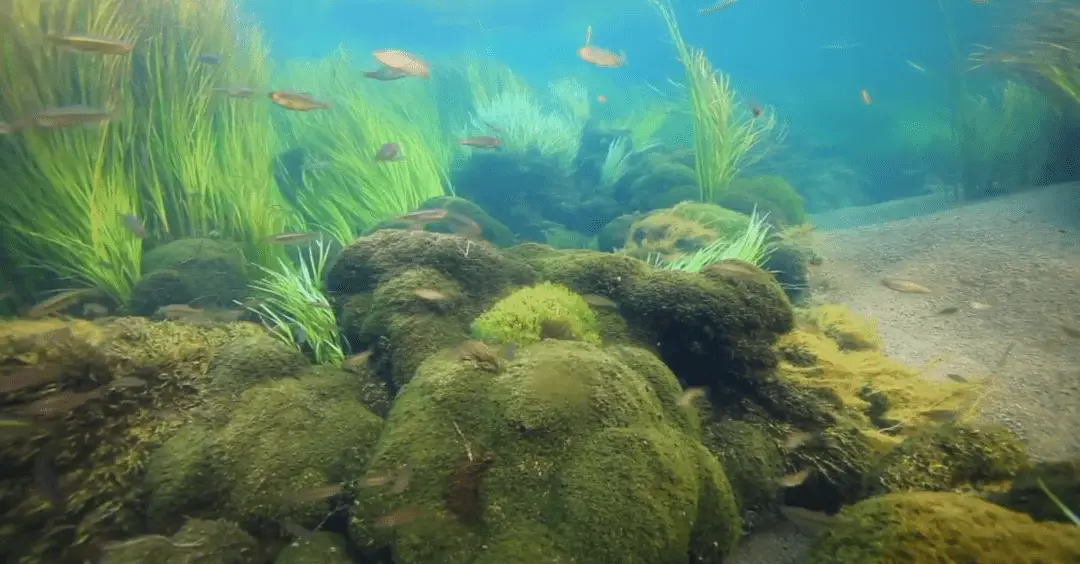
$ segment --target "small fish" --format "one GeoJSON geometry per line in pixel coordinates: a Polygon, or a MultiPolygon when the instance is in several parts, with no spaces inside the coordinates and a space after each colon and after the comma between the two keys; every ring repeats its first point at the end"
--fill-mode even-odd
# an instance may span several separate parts
{"type": "Polygon", "coordinates": [[[375,161],[397,161],[404,158],[400,144],[393,142],[387,142],[380,146],[375,155],[375,161]]]}
{"type": "Polygon", "coordinates": [[[128,376],[114,379],[108,383],[108,388],[114,390],[119,389],[142,388],[147,386],[147,382],[140,378],[132,376],[128,376]]]}
{"type": "Polygon", "coordinates": [[[921,73],[925,73],[926,69],[923,67],[909,60],[905,60],[906,63],[911,67],[921,73]]]}
{"type": "Polygon", "coordinates": [[[908,293],[927,294],[932,293],[930,289],[916,282],[907,279],[889,278],[885,278],[881,280],[881,284],[888,288],[901,293],[908,293]]]}
{"type": "Polygon", "coordinates": [[[1060,328],[1065,335],[1071,338],[1080,339],[1080,330],[1072,326],[1068,325],[1064,323],[1059,323],[1060,328]]]}
{"type": "Polygon", "coordinates": [[[63,391],[46,397],[18,410],[22,413],[29,416],[45,418],[55,418],[62,417],[90,401],[101,397],[107,389],[107,385],[87,392],[77,392],[63,391]]]}
{"type": "Polygon", "coordinates": [[[803,484],[811,474],[811,469],[807,468],[795,473],[783,476],[777,480],[778,485],[784,488],[792,488],[803,484]]]}
{"type": "Polygon", "coordinates": [[[443,219],[448,215],[449,211],[439,208],[434,209],[427,209],[415,211],[395,217],[396,220],[418,223],[429,223],[443,219]]]}
{"type": "Polygon", "coordinates": [[[247,308],[256,308],[264,304],[265,300],[261,298],[248,297],[241,301],[236,303],[242,307],[247,308]]]}
{"type": "Polygon", "coordinates": [[[134,214],[129,213],[122,216],[123,223],[137,238],[144,239],[148,236],[143,222],[134,214]]]}
{"type": "Polygon", "coordinates": [[[285,245],[300,244],[309,242],[317,238],[318,234],[314,232],[284,232],[267,237],[266,240],[268,243],[285,245]]]}
{"type": "Polygon", "coordinates": [[[958,415],[955,411],[949,410],[931,410],[920,413],[922,416],[936,422],[950,422],[955,420],[958,415]]]}
{"type": "Polygon", "coordinates": [[[726,9],[732,6],[737,0],[722,0],[716,4],[703,8],[699,9],[698,12],[699,15],[706,15],[712,13],[718,12],[726,9]]]}
{"type": "Polygon", "coordinates": [[[442,301],[447,299],[447,296],[443,293],[433,289],[424,288],[414,289],[413,294],[425,300],[432,301],[442,301]]]}
{"type": "Polygon", "coordinates": [[[362,372],[371,356],[371,351],[365,351],[345,358],[341,366],[344,370],[355,373],[362,372]]]}
{"type": "Polygon", "coordinates": [[[378,69],[374,71],[367,71],[362,74],[367,78],[382,81],[389,81],[396,80],[410,76],[407,72],[398,69],[383,65],[378,69]]]}
{"type": "Polygon", "coordinates": [[[937,311],[937,315],[951,315],[957,313],[959,310],[959,308],[954,306],[948,306],[937,311]]]}
{"type": "Polygon", "coordinates": [[[47,109],[33,115],[30,119],[34,125],[41,128],[50,129],[97,124],[110,120],[114,113],[108,110],[96,109],[80,105],[74,105],[47,109]]]}
{"type": "Polygon", "coordinates": [[[88,34],[69,34],[57,35],[49,34],[44,38],[62,47],[74,50],[101,54],[118,55],[130,53],[134,48],[134,44],[126,41],[88,34]]]}
{"type": "Polygon", "coordinates": [[[221,55],[217,54],[209,53],[202,53],[197,56],[196,59],[200,63],[214,66],[221,63],[222,59],[221,55]]]}
{"type": "Polygon", "coordinates": [[[255,90],[249,87],[233,86],[223,87],[214,88],[212,92],[220,93],[232,98],[245,99],[252,99],[255,95],[255,90]]]}
{"type": "Polygon", "coordinates": [[[759,117],[763,112],[763,110],[759,104],[756,99],[751,101],[751,117],[755,118],[759,117]]]}
{"type": "Polygon", "coordinates": [[[502,141],[500,138],[493,136],[476,136],[459,139],[459,144],[463,146],[467,146],[475,148],[492,149],[502,146],[502,141]]]}
{"type": "Polygon", "coordinates": [[[34,388],[55,382],[63,378],[68,371],[63,365],[47,364],[45,365],[35,365],[23,366],[16,368],[8,374],[0,375],[0,393],[11,393],[30,388],[34,388]]]}
{"type": "Polygon", "coordinates": [[[309,94],[285,90],[277,90],[269,93],[269,97],[272,102],[284,108],[295,111],[300,111],[325,110],[331,108],[331,103],[317,100],[309,94]]]}
{"type": "Polygon", "coordinates": [[[598,94],[596,98],[597,102],[602,104],[607,102],[608,100],[606,96],[602,94],[598,94]]]}
{"type": "Polygon", "coordinates": [[[958,374],[954,373],[947,373],[946,376],[949,379],[959,383],[967,383],[969,380],[958,374]]]}
{"type": "Polygon", "coordinates": [[[95,291],[91,289],[77,289],[63,292],[53,297],[39,303],[30,308],[26,313],[26,317],[33,319],[44,317],[64,310],[78,302],[83,298],[93,294],[95,291]]]}
{"type": "Polygon", "coordinates": [[[618,307],[616,302],[604,296],[596,294],[584,294],[582,297],[588,305],[603,309],[615,309],[618,307]]]}
{"type": "Polygon", "coordinates": [[[289,324],[289,325],[293,340],[297,345],[302,345],[307,343],[307,332],[301,325],[294,323],[289,324]]]}
{"type": "Polygon", "coordinates": [[[309,305],[316,308],[327,309],[333,309],[333,306],[323,301],[309,301],[309,305]]]}
{"type": "Polygon", "coordinates": [[[382,64],[386,66],[409,75],[425,78],[429,78],[430,74],[430,69],[427,63],[414,54],[405,51],[394,49],[387,49],[373,51],[373,57],[382,64]]]}
{"type": "Polygon", "coordinates": [[[867,89],[862,89],[860,92],[861,97],[864,104],[868,105],[872,103],[872,99],[867,89]]]}
{"type": "Polygon", "coordinates": [[[972,309],[977,310],[987,310],[992,307],[988,304],[977,301],[972,301],[969,305],[972,309]]]}
{"type": "Polygon", "coordinates": [[[376,527],[383,528],[389,528],[407,524],[412,522],[421,516],[422,512],[419,508],[410,506],[398,509],[387,515],[377,518],[374,523],[376,527]]]}
{"type": "Polygon", "coordinates": [[[617,54],[610,50],[590,45],[585,45],[576,50],[579,58],[595,66],[603,68],[615,68],[620,67],[626,64],[626,56],[624,50],[617,54]]]}
{"type": "Polygon", "coordinates": [[[781,506],[779,509],[780,513],[789,521],[793,523],[801,529],[815,533],[831,528],[835,525],[836,521],[835,517],[830,516],[822,512],[814,511],[803,508],[790,506],[781,506]]]}
{"type": "Polygon", "coordinates": [[[53,462],[60,447],[54,442],[50,442],[39,450],[34,459],[34,478],[42,496],[50,502],[55,512],[62,513],[66,508],[66,497],[62,491],[59,482],[59,476],[53,462]]]}
{"type": "Polygon", "coordinates": [[[685,390],[676,401],[676,405],[683,407],[689,407],[698,399],[704,397],[706,394],[706,390],[701,387],[692,387],[685,390]]]}
{"type": "Polygon", "coordinates": [[[785,440],[783,446],[785,450],[793,451],[806,444],[814,438],[814,434],[803,431],[797,431],[790,434],[785,440]]]}
{"type": "Polygon", "coordinates": [[[195,315],[199,315],[204,311],[200,308],[196,308],[185,304],[172,304],[159,307],[155,312],[155,316],[167,319],[181,319],[195,315]]]}
{"type": "Polygon", "coordinates": [[[345,492],[343,484],[329,484],[327,485],[304,489],[284,495],[283,498],[287,503],[300,504],[325,500],[339,495],[345,492]]]}

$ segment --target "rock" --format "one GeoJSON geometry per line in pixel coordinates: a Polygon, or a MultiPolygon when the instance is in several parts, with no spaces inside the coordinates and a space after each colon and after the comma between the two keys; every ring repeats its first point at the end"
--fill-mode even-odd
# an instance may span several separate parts
{"type": "Polygon", "coordinates": [[[240,247],[232,242],[205,238],[186,238],[167,243],[146,253],[142,260],[142,276],[134,287],[130,305],[131,312],[148,317],[164,305],[183,304],[199,307],[208,306],[224,308],[235,308],[234,300],[240,300],[248,294],[248,280],[240,247]]]}

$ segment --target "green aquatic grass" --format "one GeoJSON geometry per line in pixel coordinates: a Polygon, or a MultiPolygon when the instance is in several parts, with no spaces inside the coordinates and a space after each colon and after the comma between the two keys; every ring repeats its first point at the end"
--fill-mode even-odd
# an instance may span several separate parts
{"type": "Polygon", "coordinates": [[[331,245],[320,240],[300,253],[300,257],[297,265],[281,259],[276,269],[260,268],[264,277],[250,285],[261,304],[247,308],[258,315],[277,338],[299,350],[310,352],[317,363],[338,364],[345,358],[334,312],[323,292],[323,282],[331,245]]]}
{"type": "Polygon", "coordinates": [[[577,119],[569,112],[544,110],[534,95],[518,90],[501,92],[484,105],[478,105],[470,121],[468,132],[490,132],[491,126],[497,127],[501,132],[497,135],[502,141],[503,150],[508,152],[523,153],[535,151],[544,156],[550,157],[569,167],[577,155],[584,122],[577,119]]]}
{"type": "Polygon", "coordinates": [[[1063,501],[1054,494],[1046,485],[1041,478],[1037,478],[1037,484],[1044,493],[1062,512],[1072,523],[1079,527],[1080,527],[1080,517],[1073,511],[1065,505],[1063,501]]]}
{"type": "Polygon", "coordinates": [[[775,249],[775,245],[770,242],[771,228],[766,222],[766,216],[759,216],[756,211],[752,213],[748,227],[740,236],[733,240],[718,238],[695,252],[669,261],[656,260],[656,265],[664,269],[697,272],[710,265],[724,260],[737,259],[762,268],[775,249]]]}

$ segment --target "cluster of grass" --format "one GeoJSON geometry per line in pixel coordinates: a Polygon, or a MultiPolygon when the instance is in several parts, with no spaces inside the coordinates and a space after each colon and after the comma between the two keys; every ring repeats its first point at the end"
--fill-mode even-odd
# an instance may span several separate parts
{"type": "Polygon", "coordinates": [[[769,111],[756,116],[738,101],[728,76],[714,69],[701,50],[690,48],[683,39],[671,6],[666,0],[649,0],[660,14],[678,51],[679,58],[686,72],[686,85],[693,116],[695,164],[701,202],[716,202],[722,199],[725,189],[742,168],[752,165],[763,156],[762,148],[777,125],[776,115],[769,111]]]}
{"type": "Polygon", "coordinates": [[[745,231],[733,240],[718,238],[695,252],[667,261],[658,258],[654,262],[655,266],[670,270],[679,270],[691,272],[697,272],[710,265],[726,260],[736,259],[762,267],[775,250],[775,245],[771,240],[771,229],[764,216],[759,216],[756,211],[751,216],[750,221],[745,231]]]}
{"type": "Polygon", "coordinates": [[[536,152],[544,156],[553,158],[569,167],[578,153],[584,122],[575,118],[572,113],[563,111],[545,111],[535,96],[527,92],[518,90],[500,92],[483,105],[477,105],[468,127],[468,132],[482,132],[489,135],[497,127],[504,151],[519,153],[536,152]]]}

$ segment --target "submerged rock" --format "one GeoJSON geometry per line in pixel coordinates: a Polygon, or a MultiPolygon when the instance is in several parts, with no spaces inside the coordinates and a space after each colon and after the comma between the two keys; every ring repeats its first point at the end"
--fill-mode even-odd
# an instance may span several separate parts
{"type": "Polygon", "coordinates": [[[142,260],[142,276],[134,287],[130,307],[132,312],[139,315],[149,316],[165,305],[182,304],[200,307],[208,306],[231,309],[237,305],[233,301],[242,299],[248,293],[248,280],[240,247],[233,242],[203,238],[188,238],[169,242],[146,253],[142,260]]]}

